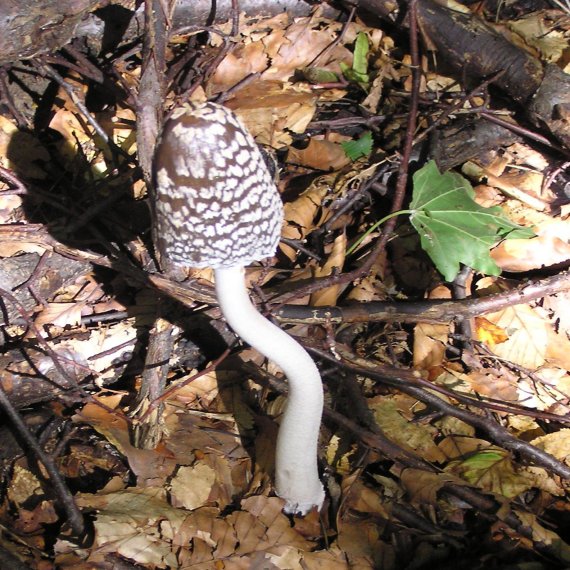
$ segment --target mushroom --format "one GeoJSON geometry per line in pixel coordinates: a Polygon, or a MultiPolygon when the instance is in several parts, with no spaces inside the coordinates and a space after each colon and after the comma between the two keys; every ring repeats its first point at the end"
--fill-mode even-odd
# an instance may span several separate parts
{"type": "Polygon", "coordinates": [[[275,466],[275,488],[277,495],[285,500],[284,512],[305,515],[315,506],[320,509],[324,499],[324,490],[318,475],[317,448],[323,405],[323,387],[317,367],[304,348],[286,333],[261,315],[250,301],[244,277],[244,266],[274,255],[279,241],[283,215],[283,206],[277,189],[253,137],[229,109],[214,103],[190,103],[176,109],[164,126],[155,157],[155,185],[152,203],[156,247],[162,260],[174,266],[211,267],[214,271],[217,298],[226,321],[241,338],[280,367],[288,378],[288,398],[277,438],[275,466]]]}

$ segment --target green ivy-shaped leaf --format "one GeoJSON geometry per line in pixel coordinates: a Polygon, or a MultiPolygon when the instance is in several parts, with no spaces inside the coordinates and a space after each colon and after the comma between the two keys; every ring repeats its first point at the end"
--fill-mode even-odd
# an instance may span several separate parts
{"type": "Polygon", "coordinates": [[[440,173],[434,161],[430,161],[413,176],[413,199],[410,205],[411,212],[410,221],[420,236],[422,248],[428,253],[437,268],[447,281],[452,281],[459,272],[461,263],[487,275],[499,275],[501,270],[489,255],[490,248],[502,239],[517,238],[529,238],[535,235],[531,230],[512,223],[503,216],[500,207],[485,208],[479,205],[473,200],[474,192],[468,181],[459,174],[452,172],[440,173]]]}

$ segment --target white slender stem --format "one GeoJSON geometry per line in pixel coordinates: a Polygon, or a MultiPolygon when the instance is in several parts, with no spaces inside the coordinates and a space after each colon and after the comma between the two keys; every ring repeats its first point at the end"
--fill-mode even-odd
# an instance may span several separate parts
{"type": "Polygon", "coordinates": [[[319,372],[310,356],[293,338],[262,316],[251,303],[245,283],[243,266],[215,270],[216,292],[225,319],[235,332],[245,341],[280,367],[288,378],[288,400],[279,431],[276,450],[275,485],[277,495],[286,500],[285,512],[305,514],[314,506],[321,507],[324,499],[324,490],[318,476],[317,461],[317,446],[323,406],[323,389],[319,372]]]}

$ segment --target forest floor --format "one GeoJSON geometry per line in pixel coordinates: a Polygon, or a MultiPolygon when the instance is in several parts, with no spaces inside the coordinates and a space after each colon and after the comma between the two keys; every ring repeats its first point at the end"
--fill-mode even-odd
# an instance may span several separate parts
{"type": "MultiPolygon", "coordinates": [[[[0,565],[12,569],[343,569],[502,568],[532,570],[570,567],[570,275],[570,178],[565,143],[524,121],[520,104],[495,90],[491,78],[474,83],[439,71],[431,51],[420,52],[401,27],[372,25],[357,16],[332,19],[318,11],[295,18],[285,13],[175,32],[157,56],[140,37],[118,44],[110,54],[77,43],[49,56],[41,55],[3,68],[0,125],[0,294],[3,313],[0,393],[6,421],[0,428],[3,467],[0,491],[0,565]],[[217,307],[211,269],[189,270],[183,283],[156,269],[147,192],[154,139],[147,70],[154,56],[167,69],[154,89],[165,112],[187,100],[216,100],[235,111],[272,163],[286,213],[276,258],[246,271],[256,305],[309,350],[324,377],[325,407],[319,445],[319,464],[326,493],[324,507],[303,517],[287,515],[273,489],[274,447],[288,386],[278,367],[232,335],[217,307]]],[[[570,12],[562,6],[523,13],[480,14],[522,51],[568,72],[570,12]]]]}

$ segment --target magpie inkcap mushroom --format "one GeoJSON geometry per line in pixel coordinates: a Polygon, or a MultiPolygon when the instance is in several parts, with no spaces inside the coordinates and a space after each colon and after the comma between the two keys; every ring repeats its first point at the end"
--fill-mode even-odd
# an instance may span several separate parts
{"type": "Polygon", "coordinates": [[[244,278],[245,265],[274,255],[278,245],[283,217],[283,206],[277,189],[253,137],[229,109],[215,103],[189,103],[175,110],[163,128],[155,157],[155,186],[152,199],[155,244],[162,260],[176,266],[211,267],[214,271],[217,298],[226,321],[241,338],[280,367],[287,377],[289,389],[286,408],[282,418],[276,445],[275,484],[276,494],[285,500],[285,512],[305,515],[314,507],[320,508],[324,500],[324,490],[318,475],[317,448],[323,405],[323,387],[318,369],[304,348],[289,335],[261,315],[250,301],[244,278]]]}

